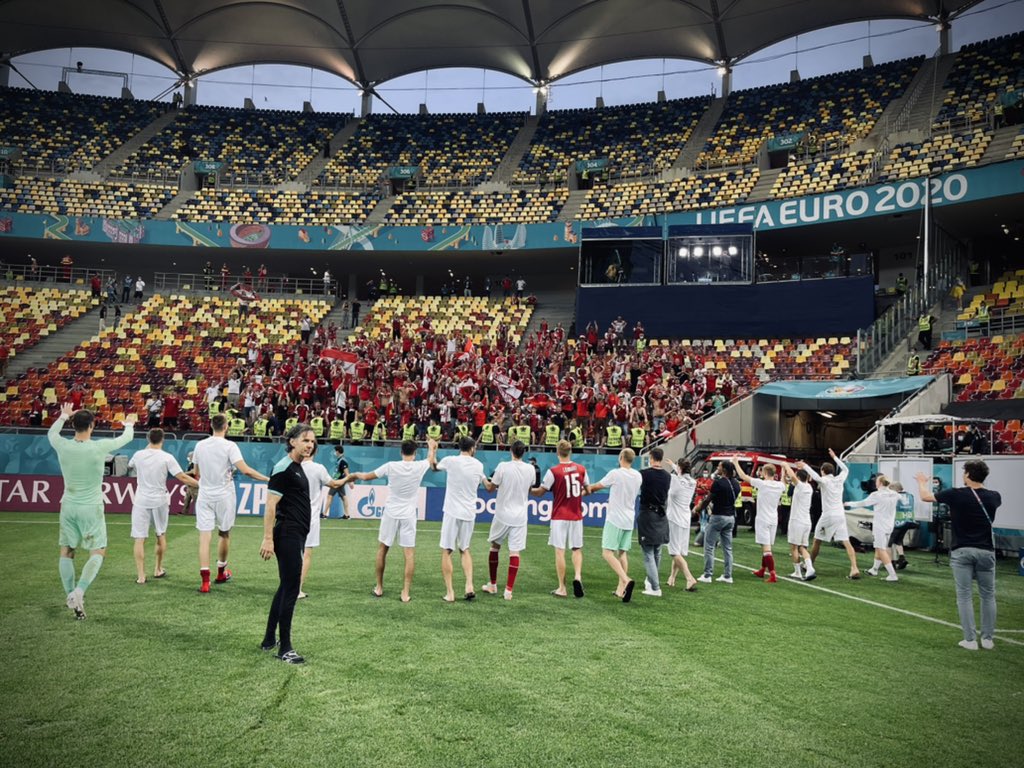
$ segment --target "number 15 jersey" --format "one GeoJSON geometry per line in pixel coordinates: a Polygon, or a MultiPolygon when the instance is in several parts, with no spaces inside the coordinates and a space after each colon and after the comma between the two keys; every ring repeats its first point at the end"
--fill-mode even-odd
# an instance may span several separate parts
{"type": "Polygon", "coordinates": [[[551,519],[577,521],[582,520],[582,504],[581,500],[586,487],[590,482],[585,468],[575,462],[557,463],[545,473],[542,484],[544,488],[552,491],[554,499],[551,519]]]}

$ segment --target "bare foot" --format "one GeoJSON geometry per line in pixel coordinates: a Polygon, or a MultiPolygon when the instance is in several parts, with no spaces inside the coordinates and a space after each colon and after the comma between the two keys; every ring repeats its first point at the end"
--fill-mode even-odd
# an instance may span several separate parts
{"type": "Polygon", "coordinates": [[[668,579],[666,584],[670,587],[674,587],[676,582],[676,579],[674,575],[671,575],[668,579]]]}
{"type": "Polygon", "coordinates": [[[411,598],[409,594],[408,593],[403,591],[401,594],[400,598],[402,603],[406,603],[410,602],[411,598]]]}
{"type": "MultiPolygon", "coordinates": [[[[442,600],[447,603],[454,603],[455,601],[454,593],[449,593],[442,596],[442,600]]],[[[407,601],[403,595],[403,602],[407,602],[407,601]]]]}
{"type": "Polygon", "coordinates": [[[135,582],[137,584],[142,585],[146,584],[146,579],[147,578],[143,577],[141,578],[137,578],[135,582]]]}
{"type": "Polygon", "coordinates": [[[372,595],[378,598],[383,597],[383,591],[381,587],[374,586],[372,589],[372,595]]]}

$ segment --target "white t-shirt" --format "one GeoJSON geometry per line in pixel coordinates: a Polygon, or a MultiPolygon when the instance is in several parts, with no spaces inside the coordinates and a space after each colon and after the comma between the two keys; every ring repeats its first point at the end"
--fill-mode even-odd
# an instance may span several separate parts
{"type": "Polygon", "coordinates": [[[389,495],[385,503],[384,512],[394,519],[408,519],[417,517],[417,493],[423,477],[430,465],[426,459],[418,461],[394,461],[386,463],[373,472],[378,478],[388,478],[389,495]]]}
{"type": "Polygon", "coordinates": [[[241,389],[241,379],[232,378],[228,380],[227,386],[228,394],[239,394],[241,389]]]}
{"type": "Polygon", "coordinates": [[[672,475],[667,502],[667,517],[670,522],[676,525],[689,527],[692,518],[691,503],[696,490],[696,481],[690,474],[684,475],[672,475]]]}
{"type": "Polygon", "coordinates": [[[472,456],[459,454],[447,456],[437,462],[437,469],[447,472],[447,478],[443,514],[462,520],[474,520],[476,515],[477,489],[485,475],[482,463],[472,456]]]}
{"type": "Polygon", "coordinates": [[[810,511],[812,499],[812,489],[810,483],[802,482],[797,481],[794,486],[790,514],[790,525],[797,524],[804,524],[809,526],[811,522],[810,511]]]}
{"type": "Polygon", "coordinates": [[[510,526],[527,525],[529,492],[535,481],[535,472],[532,465],[522,461],[511,460],[498,463],[492,478],[492,483],[498,486],[495,517],[500,523],[510,526]]]}
{"type": "Polygon", "coordinates": [[[760,478],[751,478],[750,485],[758,490],[756,506],[756,514],[764,521],[778,521],[778,508],[782,495],[785,490],[785,485],[777,480],[767,480],[760,478]]]}
{"type": "Polygon", "coordinates": [[[639,472],[631,468],[618,467],[610,471],[597,483],[610,489],[606,518],[606,522],[622,530],[631,530],[634,526],[636,507],[636,502],[642,483],[642,477],[639,472]]]}
{"type": "Polygon", "coordinates": [[[138,451],[129,459],[129,467],[135,470],[137,477],[137,487],[135,497],[135,504],[142,508],[156,508],[169,504],[169,496],[166,486],[167,475],[174,476],[183,473],[180,465],[172,455],[163,450],[146,448],[138,451]]]}
{"type": "Polygon", "coordinates": [[[838,474],[821,476],[809,466],[805,466],[808,475],[818,483],[820,489],[822,510],[822,515],[844,516],[845,512],[842,499],[845,480],[848,474],[848,467],[837,459],[835,463],[839,470],[838,474]]]}
{"type": "MultiPolygon", "coordinates": [[[[887,487],[875,491],[860,503],[863,507],[874,507],[873,530],[880,531],[891,531],[895,524],[895,517],[898,503],[900,499],[900,494],[887,487]]],[[[880,543],[876,540],[876,546],[880,543]]]]}
{"type": "Polygon", "coordinates": [[[322,505],[324,487],[331,481],[331,477],[324,466],[311,459],[303,462],[301,466],[306,475],[309,487],[311,515],[315,516],[319,515],[322,505]]]}
{"type": "Polygon", "coordinates": [[[199,469],[200,479],[199,496],[205,500],[218,500],[226,498],[234,498],[235,490],[233,481],[234,465],[243,459],[237,444],[219,436],[211,436],[197,443],[193,452],[193,463],[199,469]]]}

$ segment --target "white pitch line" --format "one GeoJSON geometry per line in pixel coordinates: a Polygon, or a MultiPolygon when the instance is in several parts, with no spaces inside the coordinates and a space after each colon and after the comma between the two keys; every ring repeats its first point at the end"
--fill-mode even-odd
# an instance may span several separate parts
{"type": "MultiPolygon", "coordinates": [[[[786,583],[798,584],[802,586],[898,613],[959,630],[960,625],[933,617],[864,598],[833,590],[813,583],[795,579],[784,575],[781,580],[786,583]]],[[[53,521],[39,520],[6,520],[0,517],[0,524],[35,524],[54,525],[53,521]]],[[[359,526],[347,524],[342,528],[321,529],[321,533],[325,530],[349,530],[368,531],[377,530],[376,526],[359,526]]],[[[1012,629],[995,629],[998,634],[1015,633],[1024,634],[1024,630],[1012,629]]],[[[1001,641],[1015,645],[1024,646],[1024,642],[1001,636],[1001,641]]],[[[234,528],[251,528],[262,529],[263,525],[235,524],[234,528]]],[[[733,566],[742,570],[754,570],[752,566],[746,566],[734,560],[733,566]]],[[[108,525],[130,526],[130,521],[108,521],[108,525]]],[[[585,538],[601,538],[596,532],[584,531],[585,538]]],[[[542,531],[527,531],[530,536],[547,536],[548,534],[542,531]]],[[[169,523],[175,527],[184,527],[184,521],[169,523]]],[[[715,557],[716,561],[723,562],[721,558],[715,557]]]]}

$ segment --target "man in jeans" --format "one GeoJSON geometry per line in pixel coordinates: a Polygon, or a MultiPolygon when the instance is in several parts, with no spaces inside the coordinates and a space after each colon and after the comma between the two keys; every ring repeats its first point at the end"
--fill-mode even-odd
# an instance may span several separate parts
{"type": "Polygon", "coordinates": [[[976,634],[971,580],[977,580],[981,604],[981,647],[990,650],[994,648],[994,632],[996,620],[994,526],[994,519],[1001,502],[1000,493],[983,488],[983,483],[990,471],[983,460],[971,460],[964,464],[964,487],[945,489],[933,495],[930,477],[922,472],[917,474],[920,500],[927,502],[947,504],[949,510],[952,532],[950,560],[956,586],[957,604],[964,638],[958,645],[968,650],[977,651],[979,646],[976,634]]]}
{"type": "Polygon", "coordinates": [[[642,548],[646,578],[643,594],[654,597],[661,597],[660,577],[659,573],[662,547],[669,543],[669,525],[667,515],[667,502],[671,484],[671,477],[662,465],[664,454],[661,448],[656,447],[649,450],[650,466],[640,473],[642,480],[637,524],[638,536],[642,548]]]}
{"type": "Polygon", "coordinates": [[[741,492],[740,484],[735,478],[735,470],[733,466],[723,461],[719,465],[716,472],[717,476],[702,503],[702,508],[711,505],[711,511],[704,533],[704,573],[696,580],[703,583],[710,583],[712,579],[715,548],[721,538],[724,557],[724,571],[717,581],[729,584],[733,583],[732,572],[732,540],[735,521],[735,503],[741,492]]]}

